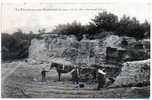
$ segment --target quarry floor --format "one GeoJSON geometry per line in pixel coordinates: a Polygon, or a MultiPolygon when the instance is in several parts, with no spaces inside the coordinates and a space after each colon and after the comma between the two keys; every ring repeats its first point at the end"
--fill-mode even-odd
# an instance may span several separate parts
{"type": "Polygon", "coordinates": [[[18,62],[10,63],[2,63],[1,66],[2,78],[1,84],[2,82],[1,88],[1,92],[2,98],[149,98],[150,92],[150,86],[142,87],[130,87],[110,88],[104,88],[100,90],[95,90],[97,84],[92,84],[84,83],[86,87],[82,88],[76,88],[76,85],[71,82],[73,81],[70,81],[71,77],[70,73],[64,74],[63,74],[60,81],[57,80],[57,74],[55,70],[54,69],[47,73],[47,81],[45,82],[41,82],[41,69],[45,66],[42,64],[29,64],[24,62],[16,61],[18,62]]]}

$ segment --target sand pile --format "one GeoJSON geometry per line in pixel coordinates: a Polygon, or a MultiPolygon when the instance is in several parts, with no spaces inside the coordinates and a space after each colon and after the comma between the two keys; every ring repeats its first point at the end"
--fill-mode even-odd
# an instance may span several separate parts
{"type": "Polygon", "coordinates": [[[150,59],[147,60],[137,61],[128,62],[124,63],[124,64],[121,70],[121,73],[117,76],[115,81],[113,85],[111,86],[126,86],[131,85],[135,86],[134,85],[136,86],[138,84],[150,84],[150,59]]]}

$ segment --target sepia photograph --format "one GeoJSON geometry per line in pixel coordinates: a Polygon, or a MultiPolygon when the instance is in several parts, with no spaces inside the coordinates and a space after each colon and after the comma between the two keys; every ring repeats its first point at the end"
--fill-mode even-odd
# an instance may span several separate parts
{"type": "Polygon", "coordinates": [[[150,26],[151,28],[150,19],[150,8],[151,4],[150,0],[107,0],[79,1],[72,2],[68,1],[68,2],[61,1],[59,2],[46,0],[42,1],[32,2],[25,0],[18,2],[7,0],[2,0],[1,3],[1,46],[1,98],[68,98],[111,99],[115,98],[122,99],[150,99],[150,56],[150,26]]]}

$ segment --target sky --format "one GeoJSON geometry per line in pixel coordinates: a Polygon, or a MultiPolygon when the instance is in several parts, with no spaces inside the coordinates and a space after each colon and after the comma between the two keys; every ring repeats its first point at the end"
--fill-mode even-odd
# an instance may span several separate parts
{"type": "MultiPolygon", "coordinates": [[[[94,1],[87,0],[84,2],[71,2],[68,0],[65,2],[58,2],[58,0],[54,1],[55,0],[48,1],[48,0],[36,2],[27,0],[23,2],[17,1],[19,0],[14,0],[14,3],[9,0],[2,0],[1,7],[1,32],[6,32],[11,34],[12,33],[19,29],[23,30],[25,32],[34,31],[32,32],[37,33],[38,29],[40,29],[44,28],[48,31],[50,31],[55,28],[56,25],[70,23],[74,21],[75,20],[82,23],[82,24],[86,24],[100,12],[107,11],[117,15],[120,19],[124,14],[131,17],[136,17],[140,22],[144,22],[146,18],[149,22],[151,16],[150,14],[150,10],[151,4],[149,0],[139,0],[135,0],[132,2],[129,0],[127,2],[123,2],[119,0],[111,0],[105,1],[107,0],[103,0],[97,1],[99,0],[92,0],[94,1]]],[[[125,1],[127,0],[122,0],[125,1]]]]}

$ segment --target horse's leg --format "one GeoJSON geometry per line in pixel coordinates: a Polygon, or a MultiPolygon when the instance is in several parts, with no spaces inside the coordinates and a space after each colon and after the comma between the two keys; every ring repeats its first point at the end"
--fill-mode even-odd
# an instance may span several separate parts
{"type": "Polygon", "coordinates": [[[59,82],[61,79],[61,74],[62,73],[58,72],[58,76],[59,82]]]}

